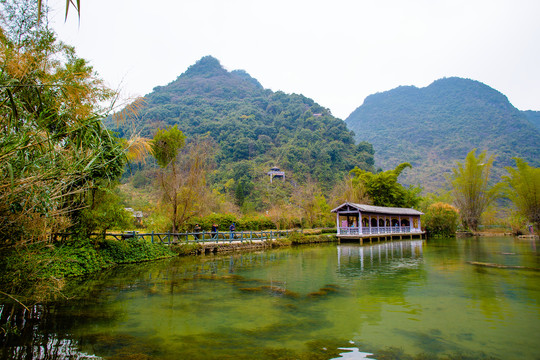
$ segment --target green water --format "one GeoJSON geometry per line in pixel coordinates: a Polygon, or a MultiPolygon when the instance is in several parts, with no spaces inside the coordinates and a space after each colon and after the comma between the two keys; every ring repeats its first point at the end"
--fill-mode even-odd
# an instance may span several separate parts
{"type": "Polygon", "coordinates": [[[361,246],[353,244],[314,246],[223,256],[189,257],[120,267],[92,278],[70,284],[65,292],[84,296],[44,308],[29,340],[10,343],[7,358],[23,358],[24,346],[31,344],[35,357],[74,358],[141,359],[325,359],[337,358],[362,359],[364,352],[374,354],[369,358],[457,358],[540,359],[540,260],[537,243],[505,237],[392,242],[361,246]],[[527,267],[511,269],[474,266],[470,261],[527,267]]]}

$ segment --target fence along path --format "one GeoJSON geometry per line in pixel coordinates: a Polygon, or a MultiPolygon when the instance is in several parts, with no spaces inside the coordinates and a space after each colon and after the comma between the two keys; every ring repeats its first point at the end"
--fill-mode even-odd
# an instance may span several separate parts
{"type": "Polygon", "coordinates": [[[140,233],[136,231],[130,231],[117,234],[108,233],[105,237],[112,237],[118,240],[128,239],[130,238],[141,239],[155,243],[159,243],[168,245],[178,243],[185,243],[226,242],[263,241],[289,237],[287,236],[295,230],[271,230],[267,231],[250,231],[218,232],[214,233],[205,231],[197,232],[171,233],[140,233]]]}

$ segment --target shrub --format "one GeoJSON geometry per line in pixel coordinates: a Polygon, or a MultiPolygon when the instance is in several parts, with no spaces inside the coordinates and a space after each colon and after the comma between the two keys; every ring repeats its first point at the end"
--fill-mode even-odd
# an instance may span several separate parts
{"type": "Polygon", "coordinates": [[[423,217],[424,226],[428,234],[436,236],[454,236],[457,229],[459,217],[459,213],[457,209],[451,205],[441,202],[430,205],[426,213],[423,217]]]}
{"type": "Polygon", "coordinates": [[[174,246],[171,247],[171,251],[175,253],[180,256],[191,255],[199,253],[202,249],[202,245],[197,243],[189,243],[185,244],[181,244],[174,246]]]}
{"type": "Polygon", "coordinates": [[[184,230],[191,231],[197,223],[199,224],[203,230],[210,231],[213,223],[218,224],[218,230],[222,232],[228,231],[230,224],[234,222],[236,225],[235,227],[237,231],[262,230],[276,229],[276,225],[268,217],[260,215],[252,216],[248,216],[240,218],[232,214],[213,214],[203,217],[194,217],[189,221],[184,230]]]}

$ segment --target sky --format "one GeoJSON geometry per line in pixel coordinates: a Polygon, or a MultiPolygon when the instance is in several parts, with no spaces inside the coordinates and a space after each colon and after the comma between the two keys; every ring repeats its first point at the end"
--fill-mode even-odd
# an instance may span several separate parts
{"type": "Polygon", "coordinates": [[[540,110],[540,0],[228,0],[81,0],[80,20],[72,7],[65,22],[65,0],[48,0],[53,27],[61,40],[75,47],[78,55],[90,61],[94,68],[110,87],[120,90],[124,98],[142,96],[151,92],[154,87],[170,83],[203,56],[212,55],[229,71],[243,69],[256,79],[266,88],[305,95],[331,111],[333,115],[345,120],[371,94],[389,90],[402,85],[426,86],[439,78],[456,76],[478,80],[506,95],[512,104],[520,110],[540,110]]]}

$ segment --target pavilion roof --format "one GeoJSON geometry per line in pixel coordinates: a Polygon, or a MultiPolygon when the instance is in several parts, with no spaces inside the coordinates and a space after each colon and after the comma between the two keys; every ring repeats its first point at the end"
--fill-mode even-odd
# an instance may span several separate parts
{"type": "Polygon", "coordinates": [[[358,210],[359,212],[372,213],[392,215],[423,215],[423,213],[417,210],[409,208],[386,207],[352,203],[347,202],[330,211],[334,213],[341,211],[349,210],[352,208],[358,210]]]}

